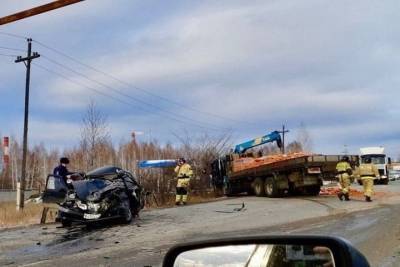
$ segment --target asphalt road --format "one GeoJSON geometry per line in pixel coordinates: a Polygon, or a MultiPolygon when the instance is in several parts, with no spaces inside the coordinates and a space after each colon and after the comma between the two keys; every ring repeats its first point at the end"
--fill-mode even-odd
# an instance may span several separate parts
{"type": "Polygon", "coordinates": [[[195,240],[228,236],[271,234],[291,234],[308,233],[341,236],[349,240],[367,256],[373,266],[399,266],[395,263],[400,261],[400,223],[398,216],[400,209],[400,182],[394,182],[387,186],[375,186],[376,190],[384,192],[373,203],[366,203],[360,197],[348,202],[340,202],[336,197],[328,196],[273,199],[252,197],[229,198],[208,203],[141,212],[141,218],[129,225],[118,225],[94,229],[87,229],[83,227],[59,228],[57,224],[5,230],[0,230],[0,265],[17,266],[159,266],[164,254],[173,244],[195,240]]]}

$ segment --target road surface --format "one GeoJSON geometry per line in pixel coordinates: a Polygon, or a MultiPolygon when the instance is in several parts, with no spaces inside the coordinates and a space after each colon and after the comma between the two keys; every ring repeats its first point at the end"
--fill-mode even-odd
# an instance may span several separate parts
{"type": "Polygon", "coordinates": [[[270,234],[293,234],[308,233],[341,236],[349,240],[366,255],[373,266],[399,266],[395,263],[400,261],[400,223],[398,216],[400,209],[400,182],[394,182],[387,186],[376,186],[377,191],[386,192],[372,203],[366,203],[360,197],[348,202],[341,202],[335,197],[330,196],[308,197],[296,197],[277,199],[250,197],[243,197],[224,199],[208,203],[141,212],[141,218],[129,225],[116,225],[104,228],[88,229],[82,227],[58,228],[58,224],[4,230],[0,230],[0,265],[15,266],[159,266],[165,253],[172,245],[187,241],[230,236],[270,234]]]}

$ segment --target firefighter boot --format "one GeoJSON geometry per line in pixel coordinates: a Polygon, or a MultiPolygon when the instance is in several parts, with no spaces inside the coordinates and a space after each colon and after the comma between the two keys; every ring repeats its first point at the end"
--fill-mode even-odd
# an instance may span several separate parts
{"type": "Polygon", "coordinates": [[[345,195],[344,193],[345,201],[350,201],[349,195],[347,192],[345,195]]]}
{"type": "Polygon", "coordinates": [[[341,192],[340,191],[337,195],[341,202],[342,200],[343,202],[343,195],[345,195],[341,192]]]}
{"type": "Polygon", "coordinates": [[[366,197],[366,201],[368,202],[372,202],[371,197],[367,196],[366,197]]]}

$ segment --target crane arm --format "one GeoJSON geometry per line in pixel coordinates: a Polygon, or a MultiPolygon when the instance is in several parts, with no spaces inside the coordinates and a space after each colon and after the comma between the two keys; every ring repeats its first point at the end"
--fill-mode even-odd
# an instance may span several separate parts
{"type": "Polygon", "coordinates": [[[278,131],[274,131],[270,133],[261,137],[256,138],[240,144],[236,145],[234,152],[234,153],[238,153],[240,154],[253,147],[276,141],[279,148],[281,148],[282,144],[282,142],[280,134],[278,131]]]}

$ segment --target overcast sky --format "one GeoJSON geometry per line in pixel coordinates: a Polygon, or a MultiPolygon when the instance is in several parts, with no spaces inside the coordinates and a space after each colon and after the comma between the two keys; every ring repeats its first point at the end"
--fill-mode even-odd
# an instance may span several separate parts
{"type": "MultiPolygon", "coordinates": [[[[283,123],[291,130],[288,136],[289,141],[297,137],[299,126],[304,124],[312,139],[314,151],[322,153],[341,153],[346,145],[349,152],[356,153],[361,146],[385,146],[392,157],[400,154],[399,96],[400,68],[400,1],[347,1],[273,1],[178,1],[88,0],[77,4],[0,27],[0,31],[34,38],[33,49],[42,55],[32,67],[30,123],[30,144],[44,143],[50,148],[71,146],[78,142],[81,117],[90,99],[94,99],[103,113],[107,115],[114,143],[128,138],[133,130],[146,132],[141,138],[155,138],[163,142],[176,140],[173,134],[185,130],[194,135],[205,132],[214,135],[232,132],[234,142],[240,142],[280,128],[283,123]],[[48,48],[54,48],[108,75],[80,65],[48,48]],[[63,75],[69,80],[47,71],[43,67],[63,75]],[[60,63],[71,69],[64,68],[56,63],[60,63]]],[[[22,132],[25,71],[23,64],[15,64],[12,57],[0,56],[0,134],[20,136],[22,132]]],[[[2,0],[0,17],[50,1],[2,0]]],[[[0,47],[26,50],[26,40],[0,34],[0,47]]],[[[0,54],[23,55],[24,52],[0,48],[0,54]]]]}

